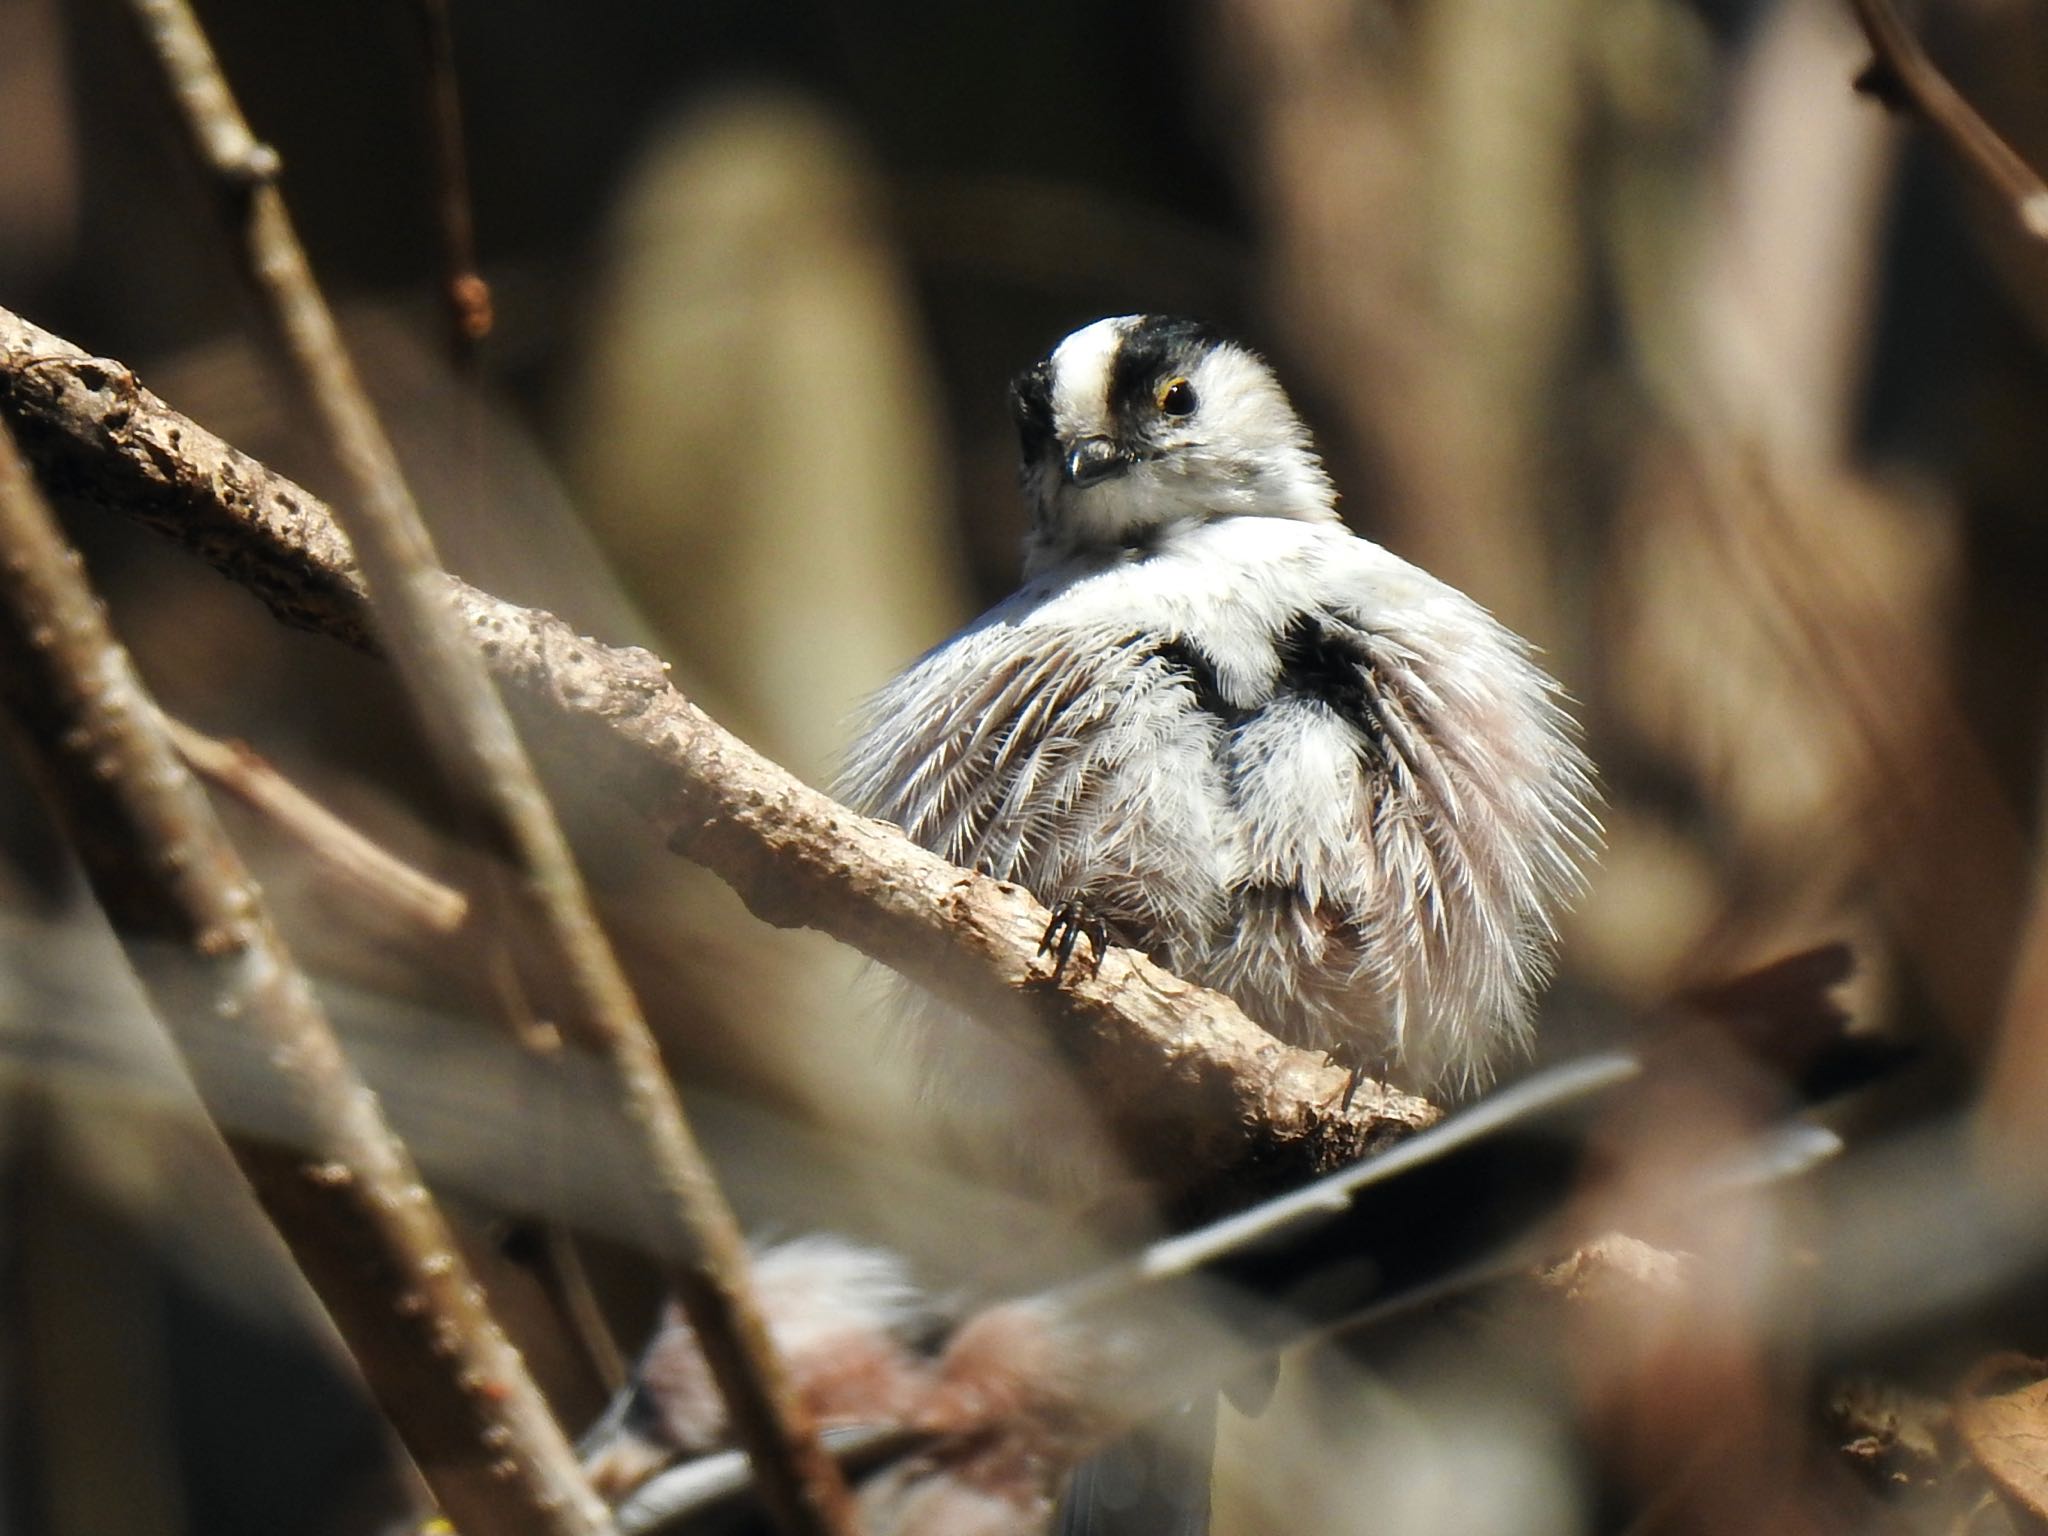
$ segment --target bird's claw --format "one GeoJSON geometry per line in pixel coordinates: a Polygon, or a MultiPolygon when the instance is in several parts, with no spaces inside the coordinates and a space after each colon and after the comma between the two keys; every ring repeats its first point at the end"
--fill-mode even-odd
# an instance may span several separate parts
{"type": "Polygon", "coordinates": [[[1105,921],[1076,901],[1066,900],[1055,905],[1037,951],[1041,957],[1049,953],[1053,956],[1052,980],[1057,981],[1063,974],[1077,947],[1079,939],[1084,935],[1090,940],[1090,975],[1098,971],[1109,942],[1108,928],[1105,921]]]}

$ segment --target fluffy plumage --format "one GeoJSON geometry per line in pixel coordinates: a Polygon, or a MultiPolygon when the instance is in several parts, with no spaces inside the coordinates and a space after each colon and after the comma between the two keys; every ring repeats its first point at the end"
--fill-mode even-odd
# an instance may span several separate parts
{"type": "MultiPolygon", "coordinates": [[[[757,1300],[795,1389],[822,1425],[882,1423],[906,1412],[922,1391],[927,1368],[918,1347],[936,1328],[938,1310],[912,1280],[897,1255],[830,1235],[817,1234],[754,1250],[751,1270],[757,1300]]],[[[637,1363],[632,1380],[578,1447],[595,1489],[616,1501],[676,1457],[701,1455],[730,1442],[726,1407],[691,1327],[677,1302],[666,1302],[655,1334],[637,1363]]]]}
{"type": "Polygon", "coordinates": [[[1555,685],[1531,660],[1527,646],[1461,593],[1344,528],[1306,432],[1262,359],[1190,322],[1123,316],[1077,331],[1013,388],[1033,523],[1022,590],[913,665],[872,700],[838,786],[841,797],[949,858],[1103,917],[1115,939],[1227,994],[1280,1036],[1430,1091],[1475,1087],[1529,1040],[1532,1000],[1551,964],[1554,914],[1580,885],[1580,864],[1594,835],[1589,769],[1555,685]]]}

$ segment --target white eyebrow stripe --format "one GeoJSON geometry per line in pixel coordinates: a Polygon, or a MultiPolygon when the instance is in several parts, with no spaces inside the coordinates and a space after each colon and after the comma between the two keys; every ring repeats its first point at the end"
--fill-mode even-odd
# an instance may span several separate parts
{"type": "Polygon", "coordinates": [[[1108,397],[1112,365],[1135,317],[1125,316],[1100,320],[1070,335],[1053,351],[1053,405],[1055,424],[1074,436],[1106,431],[1111,416],[1108,397]]]}

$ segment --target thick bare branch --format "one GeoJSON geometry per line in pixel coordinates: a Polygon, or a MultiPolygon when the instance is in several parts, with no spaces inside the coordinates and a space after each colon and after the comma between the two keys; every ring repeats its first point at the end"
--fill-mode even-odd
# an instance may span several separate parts
{"type": "Polygon", "coordinates": [[[566,982],[568,1033],[591,1046],[608,1067],[621,1118],[637,1143],[633,1168],[646,1233],[700,1339],[743,1446],[759,1467],[777,1524],[793,1536],[846,1536],[854,1530],[850,1495],[785,1373],[753,1299],[743,1236],[679,1103],[633,991],[598,923],[567,843],[505,707],[451,604],[439,561],[393,450],[354,369],[278,190],[276,158],[255,140],[187,0],[128,0],[158,60],[196,157],[213,180],[236,254],[350,486],[342,521],[357,548],[381,635],[469,821],[517,873],[513,891],[535,920],[534,930],[566,982]]]}
{"type": "Polygon", "coordinates": [[[24,752],[190,1069],[198,1091],[446,1514],[463,1530],[571,1536],[604,1531],[610,1524],[519,1355],[496,1325],[454,1239],[372,1096],[347,1064],[312,991],[273,929],[255,887],[188,772],[97,604],[4,426],[0,432],[0,681],[24,752]]]}
{"type": "MultiPolygon", "coordinates": [[[[751,750],[680,695],[655,656],[582,639],[555,617],[455,585],[494,673],[535,729],[535,740],[584,775],[612,784],[683,852],[726,880],[765,921],[821,929],[982,1016],[1050,1034],[1088,1073],[1138,1167],[1170,1189],[1255,1190],[1337,1167],[1439,1118],[1429,1102],[1368,1083],[1345,1105],[1348,1074],[1319,1055],[1283,1047],[1224,998],[1174,978],[1135,953],[1113,949],[1093,975],[1078,967],[1054,987],[1035,951],[1048,914],[1028,893],[944,863],[889,827],[854,815],[751,750]]],[[[194,551],[267,602],[284,621],[363,645],[362,597],[349,548],[319,500],[165,407],[128,373],[0,309],[0,412],[13,418],[41,472],[73,498],[141,520],[194,551]]]]}

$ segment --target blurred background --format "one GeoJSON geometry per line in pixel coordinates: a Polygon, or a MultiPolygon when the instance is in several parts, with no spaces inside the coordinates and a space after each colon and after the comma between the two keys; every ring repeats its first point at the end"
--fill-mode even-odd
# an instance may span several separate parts
{"type": "MultiPolygon", "coordinates": [[[[1135,309],[1199,314],[1266,351],[1319,436],[1352,526],[1468,590],[1538,644],[1579,705],[1608,798],[1606,855],[1566,934],[1547,1051],[1609,1037],[1675,990],[1835,938],[1854,943],[1857,1027],[1915,1043],[1920,1069],[1865,1117],[1872,1136],[1937,1124],[1989,1148],[1941,1177],[2027,1191],[2048,1061],[2048,933],[2039,838],[2048,614],[2048,252],[1934,146],[1849,87],[1868,56],[1840,0],[1074,0],[454,6],[478,237],[498,323],[473,362],[448,347],[415,8],[209,0],[202,12],[254,128],[282,152],[285,191],[454,570],[482,587],[669,658],[684,690],[771,757],[822,783],[863,693],[1014,584],[1022,529],[1005,383],[1077,323],[1135,309]]],[[[0,760],[0,1403],[7,1525],[50,1533],[362,1531],[393,1510],[401,1463],[185,1092],[80,882],[9,760],[0,760]]],[[[1219,1530],[2001,1529],[1942,1405],[1984,1351],[2048,1349],[2048,1315],[2024,1306],[1930,1324],[1906,1354],[1762,1348],[1757,1299],[1729,1280],[1715,1366],[1573,1384],[1569,1346],[1538,1364],[1490,1332],[1388,1369],[1305,1367],[1225,1462],[1219,1530]],[[1849,1365],[1925,1416],[1858,1461],[1830,1428],[1849,1365]]],[[[877,1038],[860,966],[816,936],[770,933],[559,761],[551,779],[689,1100],[750,1225],[784,1235],[823,1226],[897,1244],[939,1285],[995,1294],[1074,1263],[1059,1217],[936,1171],[908,1072],[877,1038]]],[[[226,812],[402,1131],[464,1217],[479,1260],[567,1423],[593,1415],[655,1303],[623,1232],[560,1233],[607,1175],[574,1085],[512,1045],[490,941],[436,942],[325,879],[260,817],[226,812]]],[[[260,347],[218,230],[124,12],[106,0],[0,0],[0,304],[137,372],[178,410],[330,497],[340,484],[260,347]]],[[[443,879],[473,880],[402,702],[375,663],[279,627],[246,595],[130,527],[80,512],[70,523],[149,682],[193,726],[246,741],[334,810],[443,879]]],[[[1955,82],[2035,165],[2048,164],[2048,2],[1945,0],[1917,19],[1955,82]]],[[[1860,1184],[1895,1250],[1936,1242],[1922,1216],[1958,1195],[1905,1152],[1860,1184]]],[[[1762,1265],[1796,1250],[1760,1215],[1729,1240],[1762,1265]]]]}

